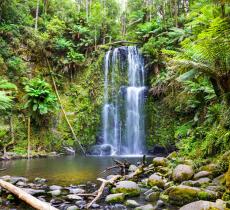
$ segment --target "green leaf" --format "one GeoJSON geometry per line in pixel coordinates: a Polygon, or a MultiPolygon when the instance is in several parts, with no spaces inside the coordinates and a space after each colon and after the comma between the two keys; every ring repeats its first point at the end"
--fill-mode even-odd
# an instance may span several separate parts
{"type": "Polygon", "coordinates": [[[198,73],[197,70],[193,69],[179,76],[176,80],[179,82],[183,82],[191,79],[195,77],[194,76],[198,73]]]}

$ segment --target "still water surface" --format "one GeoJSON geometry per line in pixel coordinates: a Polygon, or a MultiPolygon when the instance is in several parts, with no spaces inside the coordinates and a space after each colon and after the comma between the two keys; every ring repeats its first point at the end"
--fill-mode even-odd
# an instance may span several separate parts
{"type": "Polygon", "coordinates": [[[28,178],[31,180],[37,177],[41,177],[47,179],[49,184],[57,184],[61,185],[78,184],[85,183],[88,181],[95,181],[99,177],[106,176],[100,173],[108,167],[114,165],[113,159],[123,160],[125,159],[132,163],[135,163],[142,160],[142,157],[98,157],[90,156],[86,157],[72,156],[68,156],[66,157],[59,157],[39,159],[24,160],[17,160],[2,162],[0,162],[0,168],[8,168],[4,171],[0,172],[0,176],[6,175],[17,176],[23,176],[28,178]]]}

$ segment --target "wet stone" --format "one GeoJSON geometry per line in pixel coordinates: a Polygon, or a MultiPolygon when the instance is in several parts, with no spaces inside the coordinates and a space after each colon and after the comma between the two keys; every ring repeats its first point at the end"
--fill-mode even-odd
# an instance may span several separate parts
{"type": "Polygon", "coordinates": [[[47,180],[43,178],[38,177],[37,176],[34,180],[35,183],[44,184],[46,181],[47,183],[47,180]]]}
{"type": "Polygon", "coordinates": [[[70,194],[81,194],[85,193],[85,190],[80,188],[66,188],[68,189],[70,194]]]}
{"type": "Polygon", "coordinates": [[[132,208],[140,206],[139,202],[138,204],[137,201],[133,200],[127,200],[125,203],[126,206],[128,207],[132,207],[132,208]]]}
{"type": "Polygon", "coordinates": [[[57,185],[53,185],[48,188],[52,191],[57,190],[61,190],[62,188],[62,187],[57,185]]]}
{"type": "Polygon", "coordinates": [[[91,208],[96,209],[100,208],[100,205],[95,203],[93,204],[92,204],[91,208]]]}
{"type": "Polygon", "coordinates": [[[85,205],[86,205],[86,201],[82,200],[79,200],[75,202],[76,205],[80,207],[81,207],[85,205]]]}
{"type": "Polygon", "coordinates": [[[49,191],[48,193],[55,197],[56,196],[62,195],[61,194],[61,190],[51,190],[53,191],[49,191]]]}
{"type": "Polygon", "coordinates": [[[41,195],[46,193],[45,192],[44,190],[37,190],[29,188],[22,188],[25,192],[31,195],[35,195],[33,196],[37,195],[41,195]]]}
{"type": "Polygon", "coordinates": [[[70,206],[65,210],[79,210],[79,207],[74,205],[75,206],[70,206]]]}
{"type": "Polygon", "coordinates": [[[73,200],[83,200],[83,198],[77,195],[73,194],[70,194],[66,196],[68,198],[66,199],[73,200]]]}

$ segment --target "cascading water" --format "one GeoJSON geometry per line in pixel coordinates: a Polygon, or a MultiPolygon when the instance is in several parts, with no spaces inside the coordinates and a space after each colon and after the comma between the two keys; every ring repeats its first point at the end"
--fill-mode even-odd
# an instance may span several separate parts
{"type": "Polygon", "coordinates": [[[103,137],[103,145],[101,145],[101,155],[105,154],[108,155],[140,155],[144,153],[145,135],[144,117],[145,83],[145,75],[144,62],[142,57],[138,51],[137,47],[120,47],[107,52],[104,61],[104,72],[105,76],[104,83],[104,104],[102,113],[103,123],[102,133],[103,137]]]}

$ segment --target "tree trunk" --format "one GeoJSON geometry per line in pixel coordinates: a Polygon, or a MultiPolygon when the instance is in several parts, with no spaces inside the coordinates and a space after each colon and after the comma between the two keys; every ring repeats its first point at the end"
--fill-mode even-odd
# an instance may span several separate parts
{"type": "Polygon", "coordinates": [[[222,97],[221,96],[221,91],[219,87],[218,82],[215,78],[210,78],[210,81],[213,87],[215,93],[218,98],[222,97]]]}
{"type": "Polygon", "coordinates": [[[67,116],[64,108],[61,101],[60,96],[58,92],[55,80],[53,76],[51,67],[47,58],[46,59],[46,60],[50,74],[52,81],[55,92],[56,95],[61,108],[62,112],[67,123],[69,127],[73,137],[75,141],[76,142],[78,143],[83,154],[86,155],[86,151],[85,150],[78,139],[77,138],[73,128],[67,116]]]}
{"type": "Polygon", "coordinates": [[[50,205],[49,203],[43,202],[38,199],[27,193],[23,190],[18,187],[15,186],[10,183],[7,182],[0,179],[0,186],[18,197],[18,198],[26,203],[35,209],[40,210],[58,210],[58,209],[50,205]]]}
{"type": "Polygon", "coordinates": [[[229,105],[230,103],[230,74],[225,74],[227,75],[224,75],[219,78],[218,79],[218,83],[220,88],[222,92],[222,96],[224,101],[229,105]]]}
{"type": "Polygon", "coordinates": [[[31,119],[32,118],[28,117],[28,121],[27,130],[28,128],[27,133],[27,140],[28,138],[27,143],[27,157],[29,160],[30,156],[31,144],[30,140],[31,130],[30,124],[31,126],[31,119]]]}
{"type": "Polygon", "coordinates": [[[37,0],[36,14],[35,21],[35,30],[39,29],[38,28],[38,20],[39,12],[39,8],[40,0],[37,0]]]}
{"type": "Polygon", "coordinates": [[[89,12],[88,8],[89,10],[89,4],[88,0],[85,0],[85,5],[86,15],[86,19],[88,23],[89,12]]]}
{"type": "Polygon", "coordinates": [[[14,130],[13,121],[13,117],[11,114],[10,119],[10,126],[11,140],[12,144],[16,143],[15,142],[15,137],[14,130]]]}
{"type": "Polygon", "coordinates": [[[221,10],[222,18],[225,18],[225,3],[221,3],[221,10]]]}
{"type": "Polygon", "coordinates": [[[175,22],[175,26],[178,27],[178,9],[177,0],[174,0],[174,10],[175,22]]]}
{"type": "Polygon", "coordinates": [[[45,15],[47,12],[48,0],[44,0],[44,8],[43,11],[45,15]]]}

